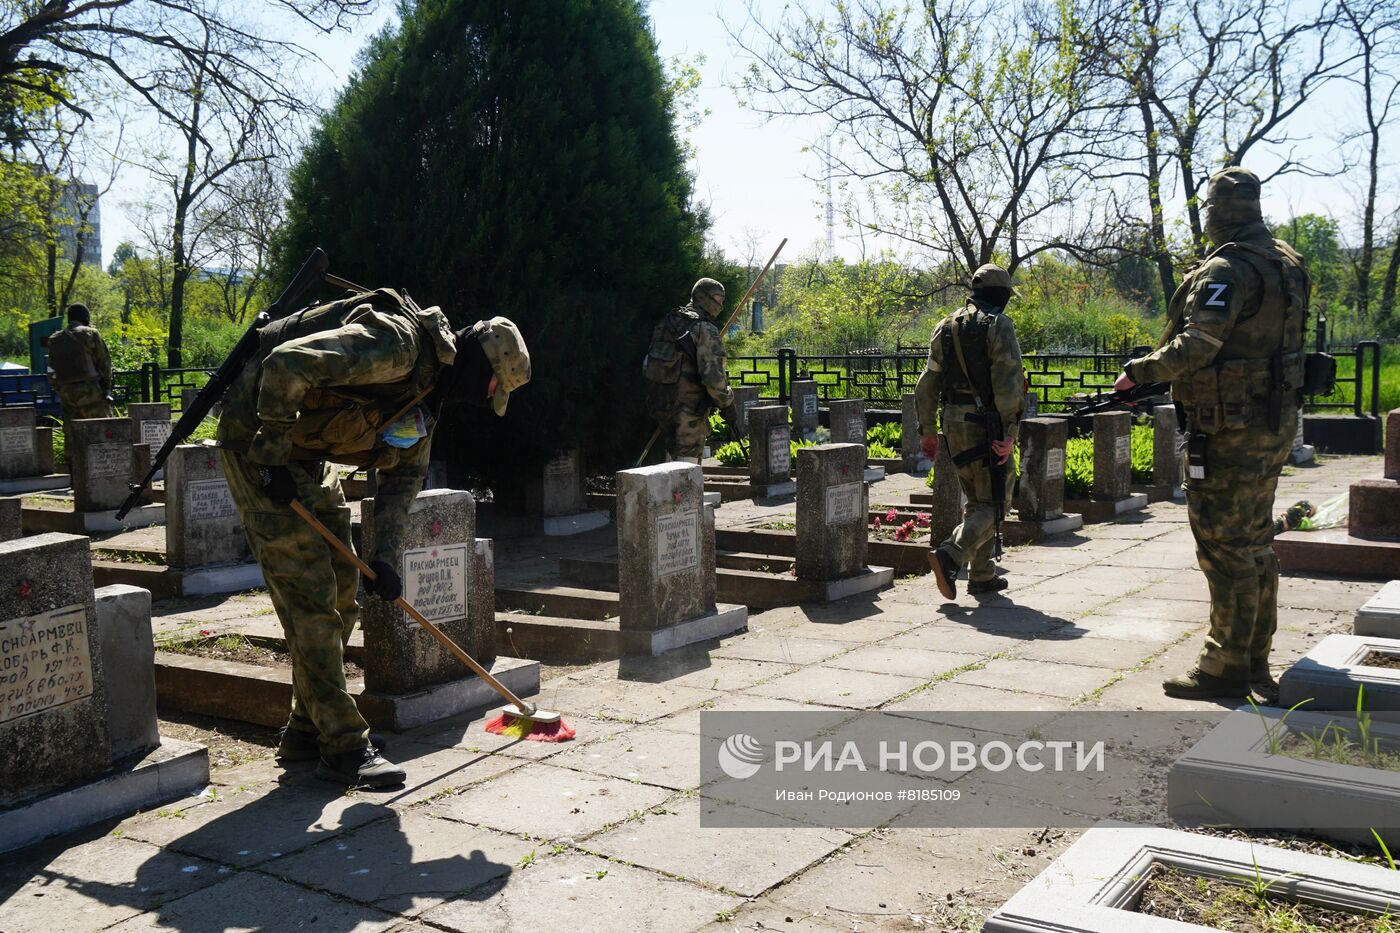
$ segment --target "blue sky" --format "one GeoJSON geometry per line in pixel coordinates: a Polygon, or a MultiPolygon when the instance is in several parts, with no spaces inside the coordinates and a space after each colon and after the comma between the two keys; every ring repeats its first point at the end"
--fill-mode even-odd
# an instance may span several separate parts
{"type": "MultiPolygon", "coordinates": [[[[825,242],[824,200],[814,179],[822,173],[821,156],[805,147],[820,143],[825,127],[811,120],[784,119],[767,123],[741,107],[728,83],[749,63],[738,57],[723,21],[741,25],[748,14],[745,0],[651,0],[650,9],[662,58],[705,56],[699,105],[711,111],[691,137],[696,151],[697,193],[709,205],[714,219],[712,238],[722,249],[742,260],[757,253],[761,262],[783,236],[790,238],[784,257],[790,259],[825,242]]],[[[371,34],[394,18],[394,5],[386,3],[377,14],[360,21],[353,33],[322,36],[308,33],[298,38],[325,62],[308,68],[307,76],[326,105],[352,72],[354,57],[371,34]]],[[[1361,181],[1359,174],[1350,178],[1317,180],[1298,177],[1279,179],[1266,192],[1266,212],[1277,218],[1308,211],[1350,216],[1361,181]]],[[[1301,114],[1291,128],[1295,135],[1312,135],[1304,145],[1320,153],[1336,152],[1337,114],[1351,112],[1350,92],[1340,86],[1301,114]]],[[[121,239],[135,237],[124,204],[140,200],[148,184],[136,170],[127,169],[103,205],[104,262],[121,239]]],[[[836,251],[843,256],[859,257],[864,246],[841,226],[838,211],[836,251]]],[[[781,0],[754,0],[763,16],[777,15],[782,8],[781,0]]],[[[1389,205],[1394,205],[1400,178],[1392,166],[1389,205]]],[[[1400,151],[1399,126],[1391,131],[1391,152],[1400,151]]],[[[880,244],[864,244],[871,251],[880,244]]]]}

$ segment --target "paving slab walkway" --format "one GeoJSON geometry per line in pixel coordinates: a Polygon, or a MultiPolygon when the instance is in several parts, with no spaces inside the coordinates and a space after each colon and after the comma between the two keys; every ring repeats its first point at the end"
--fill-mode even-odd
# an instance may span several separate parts
{"type": "MultiPolygon", "coordinates": [[[[916,828],[899,819],[884,827],[830,828],[794,807],[755,830],[702,829],[698,729],[702,711],[825,711],[854,730],[868,709],[897,713],[914,728],[928,728],[959,710],[1042,711],[1048,724],[1067,710],[1220,710],[1218,705],[1166,700],[1160,679],[1191,666],[1205,627],[1207,605],[1183,505],[1166,502],[1116,524],[1095,526],[1047,545],[1011,548],[1002,564],[1011,587],[997,596],[943,601],[928,577],[904,579],[878,597],[754,613],[747,633],[664,656],[547,670],[540,703],[564,710],[580,736],[568,746],[521,742],[484,733],[482,716],[442,722],[393,739],[389,754],[410,771],[403,788],[347,793],[315,779],[307,766],[279,768],[267,748],[213,774],[213,785],[198,797],[0,858],[0,931],[173,930],[479,931],[486,930],[971,930],[1076,839],[1076,831],[1050,828],[916,828]]],[[[1349,630],[1351,614],[1379,585],[1288,576],[1281,583],[1276,670],[1329,634],[1349,630]]],[[[275,623],[264,593],[170,602],[157,606],[157,632],[260,630],[275,623]]],[[[561,557],[606,549],[614,529],[575,538],[498,542],[498,569],[507,580],[546,579],[561,557]]],[[[1326,498],[1358,477],[1380,475],[1380,458],[1325,458],[1316,466],[1288,470],[1277,503],[1326,498]]],[[[719,509],[722,528],[791,521],[793,506],[737,503],[719,509]]],[[[1138,790],[1146,809],[1162,807],[1159,763],[1144,758],[1138,790]]],[[[876,486],[872,502],[903,501],[922,481],[897,475],[876,486]]]]}

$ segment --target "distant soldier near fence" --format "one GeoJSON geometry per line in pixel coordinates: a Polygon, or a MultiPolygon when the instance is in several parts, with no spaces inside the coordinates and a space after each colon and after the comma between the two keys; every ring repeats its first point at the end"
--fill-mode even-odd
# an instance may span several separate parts
{"type": "Polygon", "coordinates": [[[724,310],[725,287],[715,279],[702,278],[693,285],[690,304],[671,310],[654,329],[643,368],[648,385],[648,406],[659,426],[667,455],[672,460],[699,464],[710,430],[708,417],[711,410],[718,407],[729,425],[735,425],[734,397],[728,382],[723,341],[715,322],[724,310]]]}
{"type": "Polygon", "coordinates": [[[1216,249],[1186,277],[1171,299],[1167,332],[1155,352],[1127,363],[1114,388],[1122,390],[1144,382],[1169,381],[1189,432],[1186,488],[1190,523],[1211,600],[1210,629],[1194,670],[1163,682],[1166,694],[1179,698],[1246,697],[1252,688],[1271,701],[1278,692],[1268,662],[1277,621],[1278,562],[1272,548],[1274,500],[1277,482],[1295,438],[1305,383],[1304,333],[1311,285],[1301,257],[1290,245],[1274,239],[1262,219],[1259,178],[1248,170],[1234,166],[1212,176],[1208,189],[1206,230],[1216,249]]]}
{"type": "Polygon", "coordinates": [[[965,308],[941,320],[933,330],[926,367],[915,388],[922,450],[931,462],[938,458],[938,413],[966,502],[963,522],[928,557],[938,590],[948,599],[956,598],[956,579],[965,564],[969,569],[969,593],[977,595],[1006,589],[1006,578],[996,577],[994,559],[999,537],[999,525],[1006,512],[1014,482],[1010,460],[1024,404],[1024,380],[1020,350],[1013,323],[1003,312],[1013,293],[1009,272],[995,264],[979,266],[972,278],[972,294],[965,308]]]}
{"type": "Polygon", "coordinates": [[[67,310],[68,326],[47,338],[47,347],[51,383],[59,399],[64,420],[107,418],[116,415],[112,397],[113,373],[109,351],[99,331],[91,326],[89,310],[84,304],[72,304],[67,310]]]}

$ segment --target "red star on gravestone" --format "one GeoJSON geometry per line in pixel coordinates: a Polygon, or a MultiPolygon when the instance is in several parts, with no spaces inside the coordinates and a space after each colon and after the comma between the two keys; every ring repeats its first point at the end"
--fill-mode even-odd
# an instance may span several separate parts
{"type": "Polygon", "coordinates": [[[23,599],[27,599],[31,597],[32,593],[32,582],[26,579],[21,582],[18,588],[18,596],[23,599]]]}
{"type": "Polygon", "coordinates": [[[207,467],[210,469],[214,469],[216,466],[216,461],[214,457],[211,456],[207,458],[207,467]]]}
{"type": "Polygon", "coordinates": [[[433,536],[441,535],[442,527],[441,521],[434,521],[429,532],[433,536]]]}
{"type": "Polygon", "coordinates": [[[430,556],[434,558],[438,557],[438,553],[437,549],[433,549],[431,552],[430,556]]]}
{"type": "Polygon", "coordinates": [[[843,464],[841,467],[841,473],[844,475],[848,475],[850,471],[850,468],[848,464],[843,464]]]}
{"type": "Polygon", "coordinates": [[[674,503],[678,504],[682,502],[684,496],[681,490],[678,489],[673,492],[673,499],[674,503]]]}
{"type": "Polygon", "coordinates": [[[114,437],[114,432],[110,428],[105,430],[105,438],[110,439],[114,437]]]}

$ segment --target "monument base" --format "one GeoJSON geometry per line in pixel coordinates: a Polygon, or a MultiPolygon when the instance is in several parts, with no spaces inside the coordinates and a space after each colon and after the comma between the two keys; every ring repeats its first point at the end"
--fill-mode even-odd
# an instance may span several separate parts
{"type": "Polygon", "coordinates": [[[721,493],[717,491],[705,491],[702,498],[705,505],[710,508],[717,508],[721,506],[723,501],[723,497],[721,493]]]}
{"type": "Polygon", "coordinates": [[[655,656],[677,648],[746,630],[748,609],[744,606],[719,603],[715,612],[671,626],[651,631],[621,629],[618,619],[600,620],[507,612],[496,614],[497,642],[523,654],[553,662],[588,662],[612,660],[627,656],[655,656]]]}
{"type": "Polygon", "coordinates": [[[1400,638],[1400,580],[1391,580],[1355,613],[1353,625],[1353,634],[1375,636],[1390,638],[1400,638]]]}
{"type": "Polygon", "coordinates": [[[1155,503],[1165,501],[1176,501],[1185,502],[1185,491],[1183,486],[1157,485],[1135,485],[1131,487],[1133,493],[1146,495],[1149,503],[1155,503]]]}
{"type": "Polygon", "coordinates": [[[830,602],[865,593],[878,591],[892,584],[894,570],[887,567],[866,567],[854,575],[836,580],[826,581],[798,580],[799,586],[816,590],[820,593],[820,601],[830,602]]]}
{"type": "Polygon", "coordinates": [[[153,564],[94,559],[93,564],[94,584],[98,586],[125,584],[142,588],[151,592],[154,599],[238,593],[265,586],[261,569],[255,562],[184,570],[153,564]]]}
{"type": "Polygon", "coordinates": [[[1274,538],[1273,547],[1283,571],[1291,573],[1321,572],[1347,577],[1388,580],[1400,578],[1400,540],[1365,539],[1352,536],[1345,527],[1312,531],[1296,531],[1281,533],[1274,538]]]}
{"type": "Polygon", "coordinates": [[[781,499],[796,496],[796,481],[790,480],[785,482],[767,485],[752,485],[753,500],[768,500],[781,499]]]}
{"type": "Polygon", "coordinates": [[[604,527],[610,523],[610,515],[605,511],[589,511],[563,516],[547,516],[543,518],[542,531],[547,536],[569,536],[584,533],[604,527]]]}
{"type": "Polygon", "coordinates": [[[1038,521],[1018,519],[1008,519],[1002,522],[1003,541],[1010,546],[1034,543],[1056,536],[1070,533],[1082,529],[1084,522],[1083,516],[1077,513],[1061,514],[1055,518],[1038,521]]]}
{"type": "Polygon", "coordinates": [[[1115,500],[1088,499],[1084,500],[1065,500],[1064,509],[1067,514],[1072,512],[1081,514],[1084,522],[1099,523],[1110,522],[1123,515],[1144,510],[1148,504],[1148,496],[1143,493],[1132,493],[1126,498],[1115,500]]]}
{"type": "Polygon", "coordinates": [[[207,749],[203,745],[163,737],[160,746],[146,754],[120,763],[112,770],[87,784],[54,792],[0,812],[0,852],[15,850],[50,837],[70,832],[101,821],[128,816],[201,791],[209,782],[209,762],[207,749]]]}
{"type": "Polygon", "coordinates": [[[106,533],[136,529],[165,523],[165,504],[152,504],[134,507],[121,521],[116,518],[116,510],[81,512],[61,509],[23,508],[23,526],[29,534],[51,532],[78,534],[106,533]]]}
{"type": "MultiPolygon", "coordinates": [[[[452,716],[501,703],[501,697],[479,677],[469,676],[464,678],[430,686],[412,693],[395,695],[379,694],[366,691],[356,696],[357,707],[373,727],[400,732],[452,716]]],[[[490,667],[490,672],[509,689],[522,698],[538,694],[540,687],[540,665],[537,661],[500,657],[490,667]]]]}
{"type": "Polygon", "coordinates": [[[68,488],[72,482],[69,474],[55,474],[19,477],[0,478],[0,496],[9,496],[68,488]]]}

